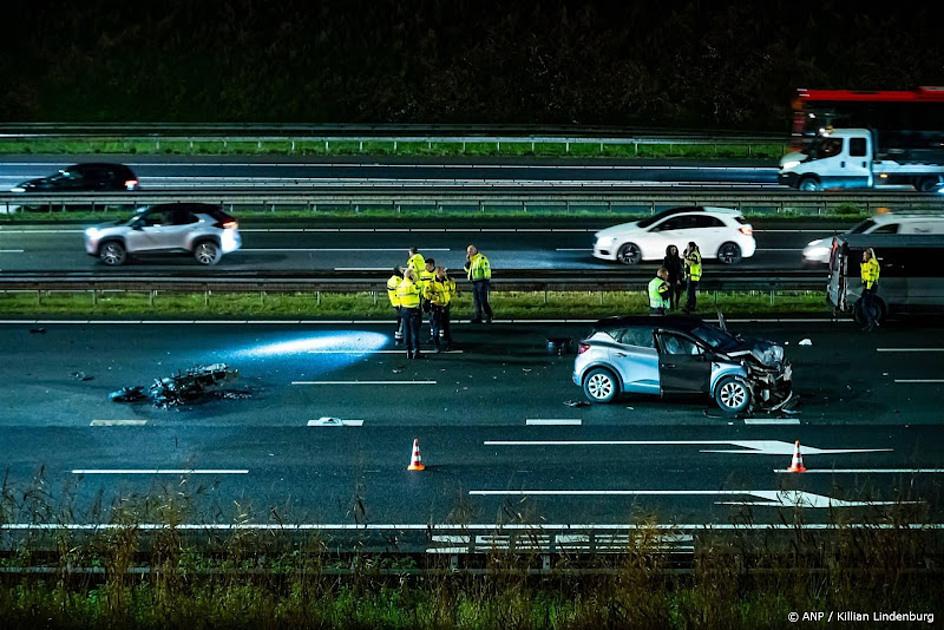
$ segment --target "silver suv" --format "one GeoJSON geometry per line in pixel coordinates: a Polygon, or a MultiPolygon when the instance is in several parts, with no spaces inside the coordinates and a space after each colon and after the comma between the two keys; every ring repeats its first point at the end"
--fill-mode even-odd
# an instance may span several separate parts
{"type": "Polygon", "coordinates": [[[756,408],[775,410],[783,408],[793,399],[791,365],[784,360],[783,347],[767,341],[743,338],[727,332],[722,316],[720,328],[710,325],[697,318],[670,316],[637,316],[600,320],[587,338],[580,342],[573,372],[573,382],[582,387],[587,400],[596,403],[608,403],[623,393],[646,394],[661,396],[672,394],[702,394],[711,397],[723,412],[734,415],[756,408]]]}
{"type": "Polygon", "coordinates": [[[138,211],[132,218],[94,226],[85,230],[85,249],[88,254],[97,257],[106,265],[115,266],[125,263],[129,256],[138,254],[189,253],[199,264],[214,265],[221,259],[222,255],[238,250],[242,244],[237,221],[216,205],[193,203],[172,203],[152,206],[138,211]]]}

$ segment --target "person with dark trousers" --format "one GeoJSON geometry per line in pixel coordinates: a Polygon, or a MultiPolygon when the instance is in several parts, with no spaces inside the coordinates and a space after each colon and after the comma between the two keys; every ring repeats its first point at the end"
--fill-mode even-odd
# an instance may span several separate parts
{"type": "Polygon", "coordinates": [[[424,295],[431,305],[431,317],[430,321],[431,327],[432,341],[438,352],[448,350],[452,343],[450,321],[450,302],[456,294],[456,283],[446,273],[446,269],[440,266],[436,268],[436,276],[425,286],[424,295]]]}
{"type": "Polygon", "coordinates": [[[403,273],[399,267],[394,267],[392,275],[387,282],[387,288],[388,298],[392,308],[394,309],[396,325],[394,338],[395,340],[395,345],[400,346],[403,342],[403,331],[400,300],[397,294],[397,289],[403,279],[403,273]]]}
{"type": "Polygon", "coordinates": [[[419,287],[416,281],[416,275],[413,270],[409,269],[404,272],[404,277],[397,289],[397,295],[399,299],[404,332],[404,340],[408,359],[417,359],[421,357],[419,336],[420,330],[421,313],[420,308],[421,296],[419,287]]]}
{"type": "Polygon", "coordinates": [[[865,324],[864,331],[871,332],[878,326],[879,312],[879,307],[875,297],[880,273],[880,265],[875,252],[871,247],[863,251],[862,260],[860,267],[860,276],[862,284],[861,299],[861,311],[865,324]]]}
{"type": "Polygon", "coordinates": [[[690,241],[683,254],[687,277],[687,302],[685,308],[683,309],[685,313],[690,313],[696,309],[697,293],[702,275],[702,257],[697,244],[690,241]]]}
{"type": "Polygon", "coordinates": [[[663,267],[667,269],[668,273],[667,283],[670,287],[669,299],[670,297],[670,308],[674,310],[678,309],[682,288],[682,283],[684,268],[684,263],[679,254],[677,246],[673,245],[669,245],[666,249],[666,254],[663,261],[663,267]]]}
{"type": "Polygon", "coordinates": [[[473,289],[474,315],[471,323],[482,323],[483,313],[485,318],[485,323],[491,324],[493,316],[493,312],[489,302],[490,281],[492,273],[489,261],[475,246],[470,244],[467,248],[467,258],[464,266],[468,279],[472,283],[473,289]]]}

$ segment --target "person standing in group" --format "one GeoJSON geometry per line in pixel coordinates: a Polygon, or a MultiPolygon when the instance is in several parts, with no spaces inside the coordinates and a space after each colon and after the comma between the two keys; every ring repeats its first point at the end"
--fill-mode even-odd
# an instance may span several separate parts
{"type": "Polygon", "coordinates": [[[670,305],[673,311],[679,307],[679,301],[682,290],[682,280],[684,269],[684,264],[682,259],[679,255],[678,247],[674,245],[669,245],[666,249],[666,254],[663,261],[663,267],[667,269],[668,273],[667,281],[670,286],[670,305]]]}
{"type": "Polygon", "coordinates": [[[421,356],[419,335],[420,321],[420,303],[421,297],[419,288],[416,281],[416,275],[411,268],[404,272],[404,277],[397,289],[397,297],[400,303],[401,314],[405,345],[408,359],[416,359],[421,356]]]}
{"type": "Polygon", "coordinates": [[[456,294],[456,283],[447,275],[445,267],[437,267],[435,276],[426,286],[424,293],[431,305],[431,317],[430,321],[432,338],[438,352],[449,349],[452,342],[450,324],[450,304],[452,299],[456,294]]]}
{"type": "Polygon", "coordinates": [[[425,261],[424,256],[420,253],[416,247],[410,247],[408,250],[408,257],[406,265],[407,269],[412,269],[418,278],[421,271],[425,269],[425,261]]]}
{"type": "Polygon", "coordinates": [[[429,319],[431,339],[433,326],[432,317],[432,311],[429,299],[426,295],[426,288],[435,276],[435,259],[431,258],[426,258],[424,268],[417,273],[417,285],[419,289],[421,297],[421,314],[426,315],[429,319]]]}
{"type": "Polygon", "coordinates": [[[860,276],[862,284],[861,298],[861,311],[865,324],[864,330],[870,332],[878,326],[879,312],[879,306],[875,297],[877,290],[877,286],[880,275],[880,265],[875,252],[871,247],[863,251],[862,260],[860,267],[860,276]]]}
{"type": "Polygon", "coordinates": [[[403,273],[399,267],[394,267],[392,276],[387,280],[387,291],[389,301],[395,312],[396,327],[394,337],[395,345],[400,346],[403,342],[403,329],[400,302],[397,292],[399,286],[403,279],[403,273]]]}
{"type": "Polygon", "coordinates": [[[683,312],[690,313],[696,309],[697,293],[702,275],[702,257],[699,248],[695,242],[690,242],[683,253],[684,262],[686,267],[687,277],[687,301],[683,312]]]}
{"type": "Polygon", "coordinates": [[[647,288],[650,315],[665,315],[666,311],[670,305],[670,294],[671,288],[667,280],[669,275],[668,270],[664,267],[660,267],[657,272],[657,276],[650,281],[647,288]]]}
{"type": "Polygon", "coordinates": [[[464,266],[468,279],[472,283],[473,291],[474,313],[471,323],[482,323],[483,313],[486,323],[492,323],[493,312],[489,302],[490,281],[492,273],[488,258],[478,250],[475,246],[470,244],[467,248],[467,258],[464,266]]]}

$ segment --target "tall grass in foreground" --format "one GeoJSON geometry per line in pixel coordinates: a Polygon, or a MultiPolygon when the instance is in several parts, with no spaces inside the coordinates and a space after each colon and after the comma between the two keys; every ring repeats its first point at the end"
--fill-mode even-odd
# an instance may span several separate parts
{"type": "MultiPolygon", "coordinates": [[[[549,570],[536,572],[541,563],[540,551],[518,553],[498,550],[464,561],[476,570],[451,570],[447,557],[358,551],[359,543],[279,531],[229,529],[224,531],[182,530],[179,525],[202,520],[194,511],[201,489],[189,489],[188,480],[146,496],[122,497],[107,506],[98,500],[80,516],[69,487],[56,499],[41,475],[27,487],[17,489],[4,481],[1,498],[0,628],[72,628],[484,628],[750,628],[789,627],[789,611],[891,610],[933,612],[941,604],[942,548],[938,533],[914,524],[928,520],[924,509],[903,502],[890,508],[860,510],[854,523],[839,512],[831,515],[832,530],[827,533],[802,529],[802,511],[784,510],[781,531],[697,532],[694,556],[681,563],[665,552],[666,529],[658,529],[652,516],[627,522],[628,541],[619,554],[594,555],[562,549],[549,570]],[[109,522],[114,528],[81,533],[64,529],[10,531],[9,523],[70,523],[109,522]],[[164,525],[156,530],[143,531],[142,522],[164,525]]],[[[236,505],[226,519],[234,525],[261,521],[251,507],[236,505]]],[[[261,522],[278,523],[285,517],[273,508],[261,522]]],[[[753,520],[750,512],[731,515],[744,525],[753,520]]],[[[219,512],[206,520],[219,522],[219,512]]]]}

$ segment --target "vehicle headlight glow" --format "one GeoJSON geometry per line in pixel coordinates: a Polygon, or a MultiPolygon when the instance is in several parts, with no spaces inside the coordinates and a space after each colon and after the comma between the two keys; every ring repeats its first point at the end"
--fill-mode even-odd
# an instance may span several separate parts
{"type": "Polygon", "coordinates": [[[298,338],[268,343],[263,343],[237,352],[238,355],[255,358],[276,357],[282,357],[292,355],[332,355],[356,357],[365,354],[369,354],[381,349],[389,340],[389,336],[379,333],[359,332],[336,332],[307,335],[298,338]]]}
{"type": "Polygon", "coordinates": [[[802,163],[798,160],[788,160],[782,164],[781,168],[784,170],[791,170],[796,168],[802,163]]]}
{"type": "Polygon", "coordinates": [[[10,189],[10,192],[19,193],[25,192],[25,188],[21,186],[15,186],[10,189]]]}
{"type": "Polygon", "coordinates": [[[85,233],[86,235],[91,238],[95,238],[99,235],[99,231],[98,228],[93,227],[85,229],[85,233]]]}

